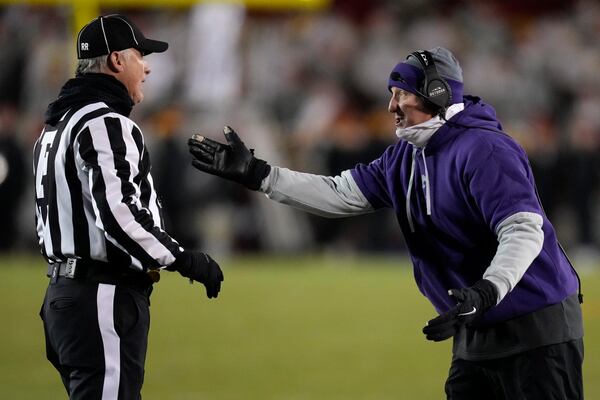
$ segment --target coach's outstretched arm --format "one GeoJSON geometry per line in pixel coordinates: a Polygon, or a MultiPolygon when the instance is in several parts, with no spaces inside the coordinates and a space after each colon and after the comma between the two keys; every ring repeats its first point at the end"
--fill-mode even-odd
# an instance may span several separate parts
{"type": "Polygon", "coordinates": [[[200,170],[245,185],[248,189],[262,191],[272,200],[304,210],[321,216],[333,218],[364,214],[375,210],[362,193],[348,170],[335,177],[325,176],[299,172],[270,165],[263,160],[254,157],[253,151],[248,149],[234,131],[230,127],[226,126],[223,131],[228,144],[218,142],[196,134],[188,142],[190,152],[195,158],[192,162],[193,166],[200,170]]]}

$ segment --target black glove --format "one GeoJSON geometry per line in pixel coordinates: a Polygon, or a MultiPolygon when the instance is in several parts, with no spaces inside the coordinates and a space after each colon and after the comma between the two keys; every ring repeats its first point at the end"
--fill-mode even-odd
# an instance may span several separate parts
{"type": "Polygon", "coordinates": [[[189,151],[196,158],[192,162],[193,166],[202,171],[231,180],[244,185],[251,190],[259,190],[262,180],[270,173],[270,166],[267,162],[254,157],[253,152],[247,148],[233,129],[226,125],[223,131],[228,144],[223,144],[204,137],[197,135],[188,140],[189,151]]]}
{"type": "Polygon", "coordinates": [[[469,325],[490,308],[496,305],[498,293],[496,286],[488,280],[482,278],[472,286],[467,288],[459,289],[449,289],[448,294],[457,301],[457,305],[445,313],[429,321],[427,325],[423,328],[423,332],[428,340],[439,341],[445,340],[453,336],[463,324],[469,325]]]}
{"type": "Polygon", "coordinates": [[[224,279],[223,274],[218,264],[207,254],[200,252],[188,252],[187,251],[179,254],[174,262],[165,269],[172,271],[177,271],[183,276],[190,279],[190,281],[196,281],[201,283],[206,287],[207,298],[216,298],[221,288],[221,283],[224,279]]]}

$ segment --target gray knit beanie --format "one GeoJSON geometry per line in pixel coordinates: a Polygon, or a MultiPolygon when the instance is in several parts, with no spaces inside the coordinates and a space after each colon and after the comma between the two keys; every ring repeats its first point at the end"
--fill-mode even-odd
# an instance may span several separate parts
{"type": "MultiPolygon", "coordinates": [[[[446,80],[451,89],[452,95],[451,103],[458,103],[463,101],[463,80],[462,69],[458,61],[448,49],[441,47],[437,47],[428,50],[432,55],[437,70],[439,75],[446,80]]],[[[415,94],[419,94],[419,90],[422,86],[424,77],[424,72],[421,63],[411,55],[407,59],[397,64],[394,68],[388,82],[388,88],[397,87],[415,94]],[[396,80],[391,78],[396,76],[396,80]]]]}

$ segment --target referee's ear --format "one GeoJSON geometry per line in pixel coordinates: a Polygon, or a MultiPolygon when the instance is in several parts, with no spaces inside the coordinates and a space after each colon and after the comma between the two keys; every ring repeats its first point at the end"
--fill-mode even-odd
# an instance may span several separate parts
{"type": "Polygon", "coordinates": [[[107,60],[106,64],[110,71],[116,74],[122,72],[124,69],[123,60],[124,62],[124,54],[121,53],[117,51],[113,51],[107,56],[107,60]]]}

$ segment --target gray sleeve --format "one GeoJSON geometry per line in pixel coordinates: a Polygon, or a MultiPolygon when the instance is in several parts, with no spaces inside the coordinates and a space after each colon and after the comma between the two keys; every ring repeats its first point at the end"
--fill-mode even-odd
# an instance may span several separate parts
{"type": "Polygon", "coordinates": [[[362,193],[353,178],[349,170],[343,171],[340,175],[333,177],[304,173],[278,167],[272,167],[268,176],[263,180],[260,190],[265,193],[268,198],[287,205],[325,217],[336,218],[364,214],[375,210],[362,193]]]}
{"type": "Polygon", "coordinates": [[[498,303],[516,286],[533,261],[539,254],[543,246],[544,234],[542,230],[543,220],[539,214],[528,212],[520,212],[510,216],[500,223],[497,228],[497,236],[499,244],[495,255],[490,265],[486,270],[483,277],[495,284],[498,289],[498,303]]]}

